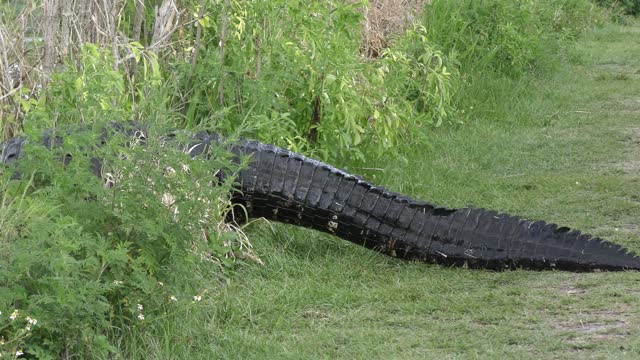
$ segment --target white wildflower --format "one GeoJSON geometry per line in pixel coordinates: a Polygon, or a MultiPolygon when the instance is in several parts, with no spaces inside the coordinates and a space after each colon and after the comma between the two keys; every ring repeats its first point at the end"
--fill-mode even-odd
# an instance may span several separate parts
{"type": "Polygon", "coordinates": [[[169,297],[170,301],[177,301],[177,298],[173,295],[172,295],[169,297]]]}
{"type": "Polygon", "coordinates": [[[202,298],[200,295],[196,295],[193,297],[194,301],[199,302],[203,299],[202,298]]]}
{"type": "Polygon", "coordinates": [[[10,320],[15,320],[19,315],[19,314],[18,310],[14,310],[10,316],[10,320]]]}
{"type": "Polygon", "coordinates": [[[18,357],[24,354],[22,351],[18,350],[17,350],[15,354],[16,357],[18,357]]]}
{"type": "Polygon", "coordinates": [[[137,304],[137,308],[139,311],[143,311],[143,305],[141,304],[137,304]]]}
{"type": "Polygon", "coordinates": [[[162,204],[168,207],[169,207],[175,204],[176,202],[176,200],[174,196],[168,193],[164,193],[162,196],[161,200],[162,204]]]}
{"type": "Polygon", "coordinates": [[[145,318],[143,314],[138,314],[138,316],[137,316],[140,321],[144,320],[145,318]]]}

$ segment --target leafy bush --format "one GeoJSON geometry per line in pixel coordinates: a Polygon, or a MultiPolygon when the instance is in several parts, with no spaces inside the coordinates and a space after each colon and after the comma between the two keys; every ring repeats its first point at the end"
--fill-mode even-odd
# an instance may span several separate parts
{"type": "MultiPolygon", "coordinates": [[[[66,136],[62,148],[50,150],[42,145],[32,144],[17,168],[20,174],[32,174],[29,180],[8,180],[5,173],[2,183],[3,200],[0,215],[2,226],[2,261],[0,267],[0,280],[5,286],[0,294],[0,311],[6,314],[14,310],[37,320],[27,337],[20,338],[24,324],[1,316],[0,333],[12,352],[18,350],[41,356],[59,357],[65,354],[104,355],[113,349],[106,335],[119,328],[125,329],[142,321],[150,322],[168,312],[176,312],[191,303],[192,296],[202,295],[201,285],[222,276],[221,270],[232,265],[233,254],[248,250],[237,232],[225,231],[224,217],[229,208],[230,180],[220,184],[210,183],[218,171],[234,174],[228,158],[222,150],[214,149],[212,159],[192,158],[176,148],[160,144],[159,136],[151,130],[144,146],[130,146],[131,138],[116,136],[100,149],[89,151],[99,138],[93,131],[66,136]],[[96,158],[101,158],[108,186],[91,172],[96,158]],[[72,159],[65,167],[59,160],[63,158],[72,159]],[[183,301],[174,304],[170,296],[183,301]]],[[[186,145],[188,138],[175,140],[186,145]]]]}
{"type": "MultiPolygon", "coordinates": [[[[30,121],[53,125],[79,122],[86,123],[98,119],[138,119],[164,117],[163,111],[170,113],[179,126],[192,127],[199,126],[227,133],[244,132],[247,137],[253,137],[326,159],[364,159],[396,151],[396,144],[417,139],[425,141],[425,130],[429,125],[446,123],[452,113],[451,98],[456,86],[456,70],[449,58],[436,50],[425,32],[419,28],[407,32],[406,40],[399,40],[379,59],[369,59],[361,54],[363,11],[366,4],[355,2],[317,2],[276,0],[248,2],[206,2],[203,10],[193,1],[184,4],[195,17],[198,31],[181,31],[175,35],[173,51],[155,54],[137,42],[117,46],[118,60],[114,59],[114,47],[84,44],[74,61],[67,61],[64,72],[55,74],[44,96],[21,101],[30,121]]],[[[121,31],[129,33],[136,16],[133,3],[123,8],[121,31]]]]}
{"type": "Polygon", "coordinates": [[[597,3],[602,6],[616,9],[621,10],[624,14],[631,15],[636,15],[640,14],[640,2],[637,0],[596,0],[597,3]]]}
{"type": "Polygon", "coordinates": [[[67,63],[63,70],[54,74],[52,81],[39,99],[33,98],[22,100],[24,110],[27,115],[25,122],[26,128],[33,127],[47,128],[65,124],[92,124],[101,122],[154,119],[158,122],[169,122],[176,115],[167,108],[167,93],[171,91],[171,82],[163,80],[159,63],[155,55],[151,52],[140,49],[139,44],[131,44],[125,47],[135,54],[134,61],[140,64],[141,69],[137,74],[137,79],[133,82],[127,75],[127,69],[114,69],[115,60],[111,51],[90,43],[81,45],[81,51],[75,61],[67,63]]]}
{"type": "MultiPolygon", "coordinates": [[[[222,221],[230,206],[231,182],[238,167],[233,165],[227,152],[217,147],[211,149],[211,158],[190,158],[177,144],[189,144],[187,133],[176,132],[174,139],[164,144],[160,135],[165,133],[172,114],[164,114],[145,126],[144,145],[140,144],[140,134],[130,137],[135,131],[116,132],[104,143],[103,134],[112,128],[111,121],[127,119],[134,114],[136,100],[128,96],[127,83],[122,73],[113,69],[113,61],[108,52],[86,44],[78,64],[69,64],[65,71],[58,73],[42,98],[29,104],[25,126],[30,138],[26,154],[16,168],[4,169],[0,183],[0,257],[0,313],[0,354],[12,356],[19,352],[43,358],[104,357],[114,350],[113,339],[142,324],[150,324],[186,311],[204,295],[203,285],[223,280],[224,270],[232,266],[235,254],[250,253],[247,241],[222,221]],[[61,136],[65,140],[52,150],[43,145],[43,133],[53,140],[61,136]],[[218,170],[228,175],[223,183],[216,182],[218,170]],[[102,167],[102,178],[95,174],[97,165],[102,167]]],[[[157,80],[151,68],[145,81],[136,86],[152,87],[157,80]]],[[[162,113],[163,103],[155,103],[158,113],[162,113]]],[[[153,92],[145,91],[140,96],[152,96],[153,92]]]]}
{"type": "MultiPolygon", "coordinates": [[[[458,73],[454,62],[441,52],[436,50],[429,39],[426,28],[418,24],[405,33],[392,47],[384,51],[382,57],[376,65],[377,72],[383,74],[384,101],[375,114],[381,113],[384,119],[397,119],[403,124],[401,128],[402,137],[398,138],[388,136],[383,137],[387,142],[392,141],[391,145],[396,146],[413,138],[421,138],[423,143],[428,143],[428,136],[426,131],[430,125],[439,126],[453,114],[455,110],[452,104],[458,84],[458,73]]],[[[372,117],[375,121],[378,116],[372,117]]]]}
{"type": "Polygon", "coordinates": [[[360,55],[362,14],[360,3],[336,2],[278,1],[214,3],[209,5],[202,40],[201,57],[195,69],[186,64],[174,69],[179,73],[194,73],[193,77],[177,76],[185,80],[182,94],[191,94],[186,111],[186,126],[198,124],[228,132],[244,129],[249,136],[328,159],[372,157],[376,155],[363,149],[377,149],[376,153],[394,151],[397,144],[431,123],[441,124],[450,114],[450,94],[453,87],[452,66],[447,67],[447,59],[434,50],[423,32],[410,32],[408,36],[417,42],[407,54],[409,40],[390,50],[383,59],[370,60],[360,55]],[[402,79],[391,79],[401,75],[410,76],[402,79]],[[411,130],[418,122],[419,128],[411,130]]]}

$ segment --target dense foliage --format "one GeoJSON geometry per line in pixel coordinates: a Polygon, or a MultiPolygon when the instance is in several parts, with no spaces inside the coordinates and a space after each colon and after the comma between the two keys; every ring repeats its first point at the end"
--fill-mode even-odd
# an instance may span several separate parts
{"type": "Polygon", "coordinates": [[[589,2],[580,0],[508,1],[492,0],[479,2],[470,0],[464,1],[441,0],[436,2],[425,11],[424,19],[433,43],[438,45],[444,52],[456,54],[464,73],[471,74],[486,72],[516,76],[543,71],[558,49],[559,41],[574,38],[587,28],[605,19],[601,10],[589,2]]]}
{"type": "Polygon", "coordinates": [[[148,326],[159,318],[178,316],[204,296],[202,285],[221,280],[220,270],[230,266],[235,256],[250,255],[249,244],[223,222],[229,204],[230,182],[215,184],[217,170],[233,174],[224,151],[213,149],[213,159],[192,159],[178,148],[178,143],[187,144],[189,139],[178,134],[173,145],[162,145],[155,127],[145,134],[145,145],[132,146],[130,137],[116,134],[104,145],[96,147],[101,131],[86,129],[65,137],[62,148],[51,150],[42,145],[31,144],[26,156],[15,171],[24,177],[23,181],[8,180],[15,172],[4,173],[2,180],[2,249],[0,306],[4,312],[16,311],[16,319],[7,324],[2,318],[3,344],[0,351],[12,353],[24,347],[32,354],[45,358],[53,354],[81,353],[88,357],[105,356],[113,349],[105,337],[132,326],[148,326]],[[103,180],[92,173],[95,158],[99,158],[106,176],[103,180]],[[72,158],[68,166],[60,166],[60,158],[72,158]],[[37,320],[37,324],[21,323],[27,316],[37,320]]]}
{"type": "Polygon", "coordinates": [[[640,1],[636,0],[595,0],[599,5],[614,9],[628,15],[636,15],[640,14],[640,1]]]}
{"type": "Polygon", "coordinates": [[[177,64],[174,71],[195,74],[184,82],[181,92],[188,95],[184,123],[218,127],[226,132],[241,128],[253,137],[304,152],[315,152],[323,158],[364,158],[363,145],[369,145],[368,150],[391,151],[408,136],[419,134],[414,129],[445,121],[451,114],[451,94],[455,85],[455,71],[446,58],[433,49],[423,29],[409,31],[412,49],[400,46],[392,48],[378,61],[372,61],[359,54],[361,44],[362,4],[346,2],[276,1],[217,3],[208,8],[201,48],[202,60],[194,67],[187,63],[177,64]],[[224,21],[230,15],[229,35],[225,38],[219,23],[224,21]]]}

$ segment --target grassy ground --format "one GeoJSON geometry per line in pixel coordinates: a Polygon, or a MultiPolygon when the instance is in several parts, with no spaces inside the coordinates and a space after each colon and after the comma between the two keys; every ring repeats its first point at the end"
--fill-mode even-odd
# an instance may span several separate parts
{"type": "MultiPolygon", "coordinates": [[[[474,271],[398,261],[365,250],[326,235],[279,225],[256,225],[248,230],[265,265],[245,265],[233,278],[230,286],[206,298],[206,310],[174,329],[178,335],[141,345],[140,351],[174,354],[176,358],[299,359],[336,358],[352,359],[533,358],[634,358],[640,358],[640,275],[636,273],[574,273],[513,271],[507,272],[474,271]]],[[[566,57],[558,73],[549,78],[534,81],[524,95],[502,100],[505,111],[490,112],[486,107],[459,128],[439,130],[433,140],[433,150],[414,149],[408,164],[371,164],[386,169],[382,172],[369,171],[365,176],[392,189],[443,205],[487,207],[535,219],[543,219],[583,230],[640,251],[640,61],[640,24],[624,27],[611,25],[586,35],[566,57]]]]}

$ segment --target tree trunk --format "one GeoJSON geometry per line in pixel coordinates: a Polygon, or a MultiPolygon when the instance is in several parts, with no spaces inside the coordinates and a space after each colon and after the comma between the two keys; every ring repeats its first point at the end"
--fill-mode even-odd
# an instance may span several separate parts
{"type": "Polygon", "coordinates": [[[156,17],[150,50],[156,53],[166,44],[176,27],[177,8],[174,0],[164,0],[160,8],[156,10],[156,17]]]}
{"type": "Polygon", "coordinates": [[[109,36],[108,43],[111,43],[112,48],[112,52],[115,60],[113,66],[114,70],[118,70],[119,59],[118,44],[118,40],[116,32],[117,25],[119,14],[118,4],[118,0],[103,0],[104,4],[105,20],[108,31],[109,36]]]}
{"type": "Polygon", "coordinates": [[[133,40],[137,42],[141,42],[141,38],[142,26],[145,16],[145,7],[144,0],[135,0],[135,7],[136,11],[135,15],[133,33],[133,40]]]}
{"type": "Polygon", "coordinates": [[[74,2],[73,0],[62,0],[62,12],[61,16],[62,20],[61,37],[61,47],[60,56],[65,57],[71,52],[70,46],[71,46],[73,18],[74,2]]]}
{"type": "Polygon", "coordinates": [[[44,23],[45,35],[44,33],[45,49],[43,63],[44,74],[48,77],[52,74],[54,66],[57,62],[57,53],[56,49],[57,41],[57,35],[60,25],[60,5],[59,0],[44,0],[44,6],[45,16],[44,23]]]}
{"type": "Polygon", "coordinates": [[[220,77],[218,81],[218,97],[219,103],[221,108],[224,108],[224,101],[225,103],[224,94],[224,64],[225,44],[226,38],[228,17],[226,12],[228,11],[229,7],[229,0],[226,0],[225,5],[224,12],[222,18],[221,30],[219,46],[220,46],[220,77]]]}

